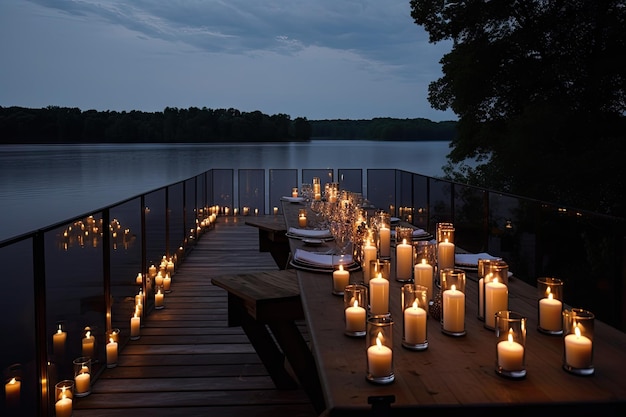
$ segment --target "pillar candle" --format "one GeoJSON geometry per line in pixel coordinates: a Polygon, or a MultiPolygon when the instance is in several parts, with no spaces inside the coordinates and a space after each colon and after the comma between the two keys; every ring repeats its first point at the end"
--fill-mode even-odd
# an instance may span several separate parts
{"type": "Polygon", "coordinates": [[[14,406],[18,406],[20,402],[21,386],[21,381],[17,380],[16,378],[12,378],[10,381],[5,384],[5,389],[6,403],[14,406]]]}
{"type": "Polygon", "coordinates": [[[171,277],[168,275],[166,275],[163,281],[163,287],[164,291],[170,291],[171,287],[171,277]]]}
{"type": "Polygon", "coordinates": [[[367,353],[369,372],[373,377],[382,377],[390,375],[392,372],[392,350],[388,347],[383,345],[377,337],[376,345],[373,345],[368,348],[367,353]]]}
{"type": "Polygon", "coordinates": [[[77,375],[75,377],[75,385],[76,393],[79,394],[84,393],[89,391],[90,383],[90,375],[88,371],[82,372],[82,371],[77,375]]]}
{"type": "Polygon", "coordinates": [[[551,293],[545,298],[539,300],[539,316],[540,321],[539,325],[541,329],[552,331],[557,331],[562,329],[562,301],[553,298],[553,294],[551,293]]]}
{"type": "Polygon", "coordinates": [[[303,228],[307,226],[307,219],[305,215],[300,215],[298,219],[298,221],[299,227],[303,228]]]}
{"type": "Polygon", "coordinates": [[[117,363],[118,355],[118,343],[117,343],[111,338],[110,337],[109,342],[106,346],[106,350],[107,364],[113,364],[117,363]]]}
{"type": "Polygon", "coordinates": [[[495,314],[499,311],[503,311],[508,310],[508,287],[496,279],[485,284],[485,292],[484,296],[485,310],[485,325],[491,328],[495,328],[495,314]]]}
{"type": "Polygon", "coordinates": [[[401,280],[409,280],[412,278],[413,262],[412,245],[408,244],[405,238],[402,243],[396,245],[396,279],[401,280]]]}
{"type": "Polygon", "coordinates": [[[66,341],[67,337],[67,333],[62,330],[60,326],[57,331],[53,336],[53,348],[54,354],[60,356],[64,355],[66,341]]]}
{"type": "Polygon", "coordinates": [[[175,266],[173,261],[170,259],[167,264],[167,272],[171,275],[175,274],[174,273],[174,270],[175,266]]]}
{"type": "Polygon", "coordinates": [[[364,282],[366,285],[369,283],[370,275],[370,263],[372,260],[376,260],[377,252],[376,247],[372,245],[370,240],[368,239],[365,246],[363,248],[363,259],[362,263],[363,275],[364,282]]]}
{"type": "Polygon", "coordinates": [[[575,329],[575,333],[569,334],[564,338],[565,352],[565,361],[570,367],[581,369],[590,367],[592,363],[592,342],[588,337],[581,335],[580,331],[577,326],[575,329]]]}
{"type": "Polygon", "coordinates": [[[345,288],[349,283],[350,273],[342,267],[344,266],[339,264],[339,269],[333,271],[333,292],[338,294],[339,293],[343,293],[345,288]]]}
{"type": "Polygon", "coordinates": [[[72,399],[68,398],[64,393],[63,395],[55,404],[55,413],[56,417],[72,417],[72,399]]]}
{"type": "Polygon", "coordinates": [[[366,325],[366,309],[358,305],[358,301],[355,300],[353,305],[345,309],[346,331],[351,332],[364,332],[366,325]]]}
{"type": "Polygon", "coordinates": [[[421,262],[416,263],[414,267],[414,283],[428,288],[427,293],[427,300],[432,300],[433,274],[433,266],[428,263],[426,259],[422,259],[421,262]]]}
{"type": "Polygon", "coordinates": [[[380,245],[379,249],[381,257],[390,257],[390,229],[383,225],[379,230],[379,235],[380,245]]]}
{"type": "Polygon", "coordinates": [[[463,292],[456,290],[456,286],[452,285],[451,289],[443,291],[443,304],[442,308],[443,314],[443,329],[452,332],[462,332],[465,328],[464,324],[465,316],[465,295],[463,292]]]}
{"type": "Polygon", "coordinates": [[[155,284],[159,286],[163,285],[163,281],[164,277],[161,272],[162,271],[159,271],[156,276],[155,279],[155,284]]]}
{"type": "Polygon", "coordinates": [[[85,337],[82,341],[82,355],[86,357],[94,358],[95,339],[93,335],[92,336],[90,331],[87,331],[85,337]]]}
{"type": "Polygon", "coordinates": [[[140,334],[140,316],[139,318],[136,311],[135,316],[131,317],[130,324],[130,337],[134,339],[139,338],[140,334]]]}
{"type": "Polygon", "coordinates": [[[446,268],[454,268],[455,262],[455,245],[447,240],[438,243],[438,261],[439,269],[442,270],[446,268]]]}
{"type": "Polygon", "coordinates": [[[155,308],[159,308],[163,307],[164,301],[164,295],[161,291],[160,288],[157,293],[155,295],[155,308]]]}
{"type": "Polygon", "coordinates": [[[372,315],[383,315],[389,313],[389,280],[382,278],[382,274],[379,273],[377,277],[370,279],[369,285],[370,289],[370,306],[372,315]]]}
{"type": "Polygon", "coordinates": [[[155,265],[151,265],[149,268],[149,276],[153,278],[154,277],[156,276],[157,272],[155,265]]]}
{"type": "Polygon", "coordinates": [[[508,336],[508,340],[504,341],[500,341],[497,345],[498,364],[504,371],[517,371],[523,369],[523,364],[524,348],[520,343],[513,341],[513,337],[511,333],[508,336]]]}
{"type": "Polygon", "coordinates": [[[413,305],[404,311],[404,334],[406,342],[413,345],[424,343],[426,339],[426,311],[417,305],[417,301],[414,301],[413,305]]]}
{"type": "Polygon", "coordinates": [[[141,285],[143,281],[143,278],[142,273],[138,273],[137,277],[136,278],[136,284],[141,285]]]}

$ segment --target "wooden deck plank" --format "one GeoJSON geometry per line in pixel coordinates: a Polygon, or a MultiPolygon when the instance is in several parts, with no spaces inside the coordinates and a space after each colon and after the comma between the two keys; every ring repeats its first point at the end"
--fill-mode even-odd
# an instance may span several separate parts
{"type": "Polygon", "coordinates": [[[277,390],[254,349],[240,327],[227,327],[227,292],[211,283],[211,277],[225,274],[248,273],[278,269],[271,255],[259,250],[257,229],[231,217],[219,217],[216,227],[203,235],[177,268],[172,277],[172,292],[166,295],[166,308],[153,311],[144,320],[140,340],[129,341],[121,348],[117,367],[104,370],[97,379],[89,396],[75,399],[74,417],[88,417],[143,415],[156,417],[175,416],[204,416],[211,415],[228,417],[251,416],[294,416],[311,417],[317,415],[303,389],[277,390]]]}

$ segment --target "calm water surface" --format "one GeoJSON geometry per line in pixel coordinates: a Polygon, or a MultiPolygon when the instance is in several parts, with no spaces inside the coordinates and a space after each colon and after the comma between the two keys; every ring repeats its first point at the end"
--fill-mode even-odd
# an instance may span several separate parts
{"type": "Polygon", "coordinates": [[[441,176],[449,150],[448,142],[313,141],[309,143],[243,144],[235,146],[228,144],[142,144],[120,145],[108,144],[84,145],[0,145],[0,240],[24,233],[92,211],[128,198],[193,176],[214,168],[250,169],[305,168],[315,169],[332,168],[360,168],[364,170],[378,168],[396,168],[434,177],[441,176]]]}

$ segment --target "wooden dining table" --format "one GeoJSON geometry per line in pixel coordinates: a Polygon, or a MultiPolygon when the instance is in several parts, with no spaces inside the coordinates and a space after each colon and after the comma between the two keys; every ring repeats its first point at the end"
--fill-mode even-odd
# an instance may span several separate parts
{"type": "MultiPolygon", "coordinates": [[[[345,336],[344,298],[332,294],[332,272],[297,268],[301,301],[311,341],[310,346],[317,367],[326,407],[325,415],[332,416],[375,415],[417,415],[428,410],[444,412],[448,415],[464,415],[470,412],[500,416],[527,415],[531,412],[554,412],[569,416],[626,416],[626,334],[596,319],[593,356],[594,374],[589,376],[574,375],[563,369],[563,337],[543,334],[537,330],[537,289],[512,275],[509,280],[509,309],[527,317],[526,376],[517,380],[496,374],[496,336],[478,317],[478,285],[476,271],[466,271],[465,336],[451,336],[442,332],[440,320],[429,314],[427,321],[428,349],[421,351],[408,350],[401,345],[403,320],[401,304],[401,287],[406,283],[396,281],[394,274],[390,279],[390,313],[393,320],[393,361],[394,381],[388,384],[375,384],[366,379],[366,338],[345,336]]],[[[297,227],[297,212],[304,205],[285,202],[282,207],[287,227],[297,227]]],[[[331,241],[315,247],[307,247],[301,239],[289,238],[291,255],[298,249],[324,252],[333,246],[331,241]]],[[[363,282],[362,270],[350,272],[350,283],[363,282]]]]}

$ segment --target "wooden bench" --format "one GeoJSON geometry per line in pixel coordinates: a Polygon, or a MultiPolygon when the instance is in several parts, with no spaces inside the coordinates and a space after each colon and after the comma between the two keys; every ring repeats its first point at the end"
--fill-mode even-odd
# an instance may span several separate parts
{"type": "Polygon", "coordinates": [[[316,365],[310,349],[296,322],[304,319],[297,275],[293,269],[288,270],[266,271],[256,273],[232,274],[212,278],[212,283],[228,292],[228,326],[241,326],[252,344],[278,389],[295,389],[298,385],[285,366],[286,358],[297,379],[309,396],[317,412],[321,412],[325,407],[316,365]]]}
{"type": "Polygon", "coordinates": [[[245,224],[258,228],[259,248],[259,252],[269,252],[280,269],[285,269],[288,267],[289,255],[289,242],[286,236],[287,229],[283,215],[267,215],[261,216],[247,217],[245,224]]]}

